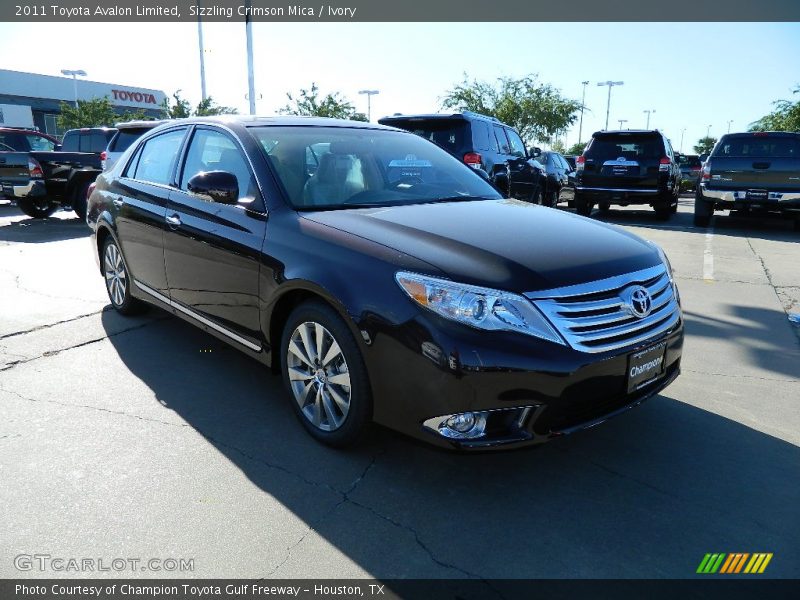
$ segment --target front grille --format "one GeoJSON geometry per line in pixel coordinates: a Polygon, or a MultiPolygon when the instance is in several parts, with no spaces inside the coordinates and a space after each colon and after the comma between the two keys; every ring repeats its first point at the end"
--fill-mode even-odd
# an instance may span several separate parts
{"type": "Polygon", "coordinates": [[[599,353],[636,345],[669,331],[678,324],[681,315],[677,298],[665,266],[658,266],[616,277],[571,287],[526,294],[551,322],[572,348],[589,353],[599,353]],[[647,289],[652,299],[652,309],[646,317],[640,318],[634,315],[629,305],[622,297],[623,292],[632,285],[641,285],[647,289]]]}

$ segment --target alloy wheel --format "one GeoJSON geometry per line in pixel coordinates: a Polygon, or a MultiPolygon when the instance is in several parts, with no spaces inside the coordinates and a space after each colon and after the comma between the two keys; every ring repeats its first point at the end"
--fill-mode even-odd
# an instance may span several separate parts
{"type": "Polygon", "coordinates": [[[110,298],[115,306],[121,306],[125,298],[127,287],[127,275],[125,266],[120,252],[115,243],[111,243],[107,245],[104,255],[104,270],[106,285],[110,298]]]}
{"type": "Polygon", "coordinates": [[[298,406],[306,419],[317,428],[323,431],[334,431],[344,423],[350,409],[351,393],[350,374],[346,360],[338,342],[327,328],[314,321],[307,321],[298,325],[289,339],[286,361],[290,386],[298,406]]]}

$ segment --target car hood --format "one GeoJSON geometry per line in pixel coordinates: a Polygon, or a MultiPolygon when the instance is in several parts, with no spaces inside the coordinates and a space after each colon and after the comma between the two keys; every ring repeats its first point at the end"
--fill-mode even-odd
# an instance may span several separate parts
{"type": "Polygon", "coordinates": [[[661,264],[657,249],[637,236],[615,227],[562,211],[515,200],[488,200],[433,203],[389,207],[306,212],[301,215],[305,218],[371,240],[429,263],[456,281],[522,293],[572,285],[628,273],[661,264]]]}

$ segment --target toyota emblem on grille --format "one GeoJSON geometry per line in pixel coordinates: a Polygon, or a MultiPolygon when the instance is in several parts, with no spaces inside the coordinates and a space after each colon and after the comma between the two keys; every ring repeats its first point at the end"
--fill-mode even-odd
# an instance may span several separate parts
{"type": "Polygon", "coordinates": [[[631,314],[639,318],[644,318],[650,314],[652,307],[652,298],[648,290],[642,286],[637,285],[626,289],[623,293],[622,298],[631,314]]]}

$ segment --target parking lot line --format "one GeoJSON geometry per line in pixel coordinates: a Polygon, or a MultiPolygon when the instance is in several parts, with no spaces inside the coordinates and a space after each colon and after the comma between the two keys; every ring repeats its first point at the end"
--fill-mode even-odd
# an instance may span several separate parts
{"type": "Polygon", "coordinates": [[[705,241],[703,273],[703,279],[706,281],[714,281],[714,261],[712,249],[713,237],[714,234],[713,227],[708,230],[705,237],[705,241]]]}

